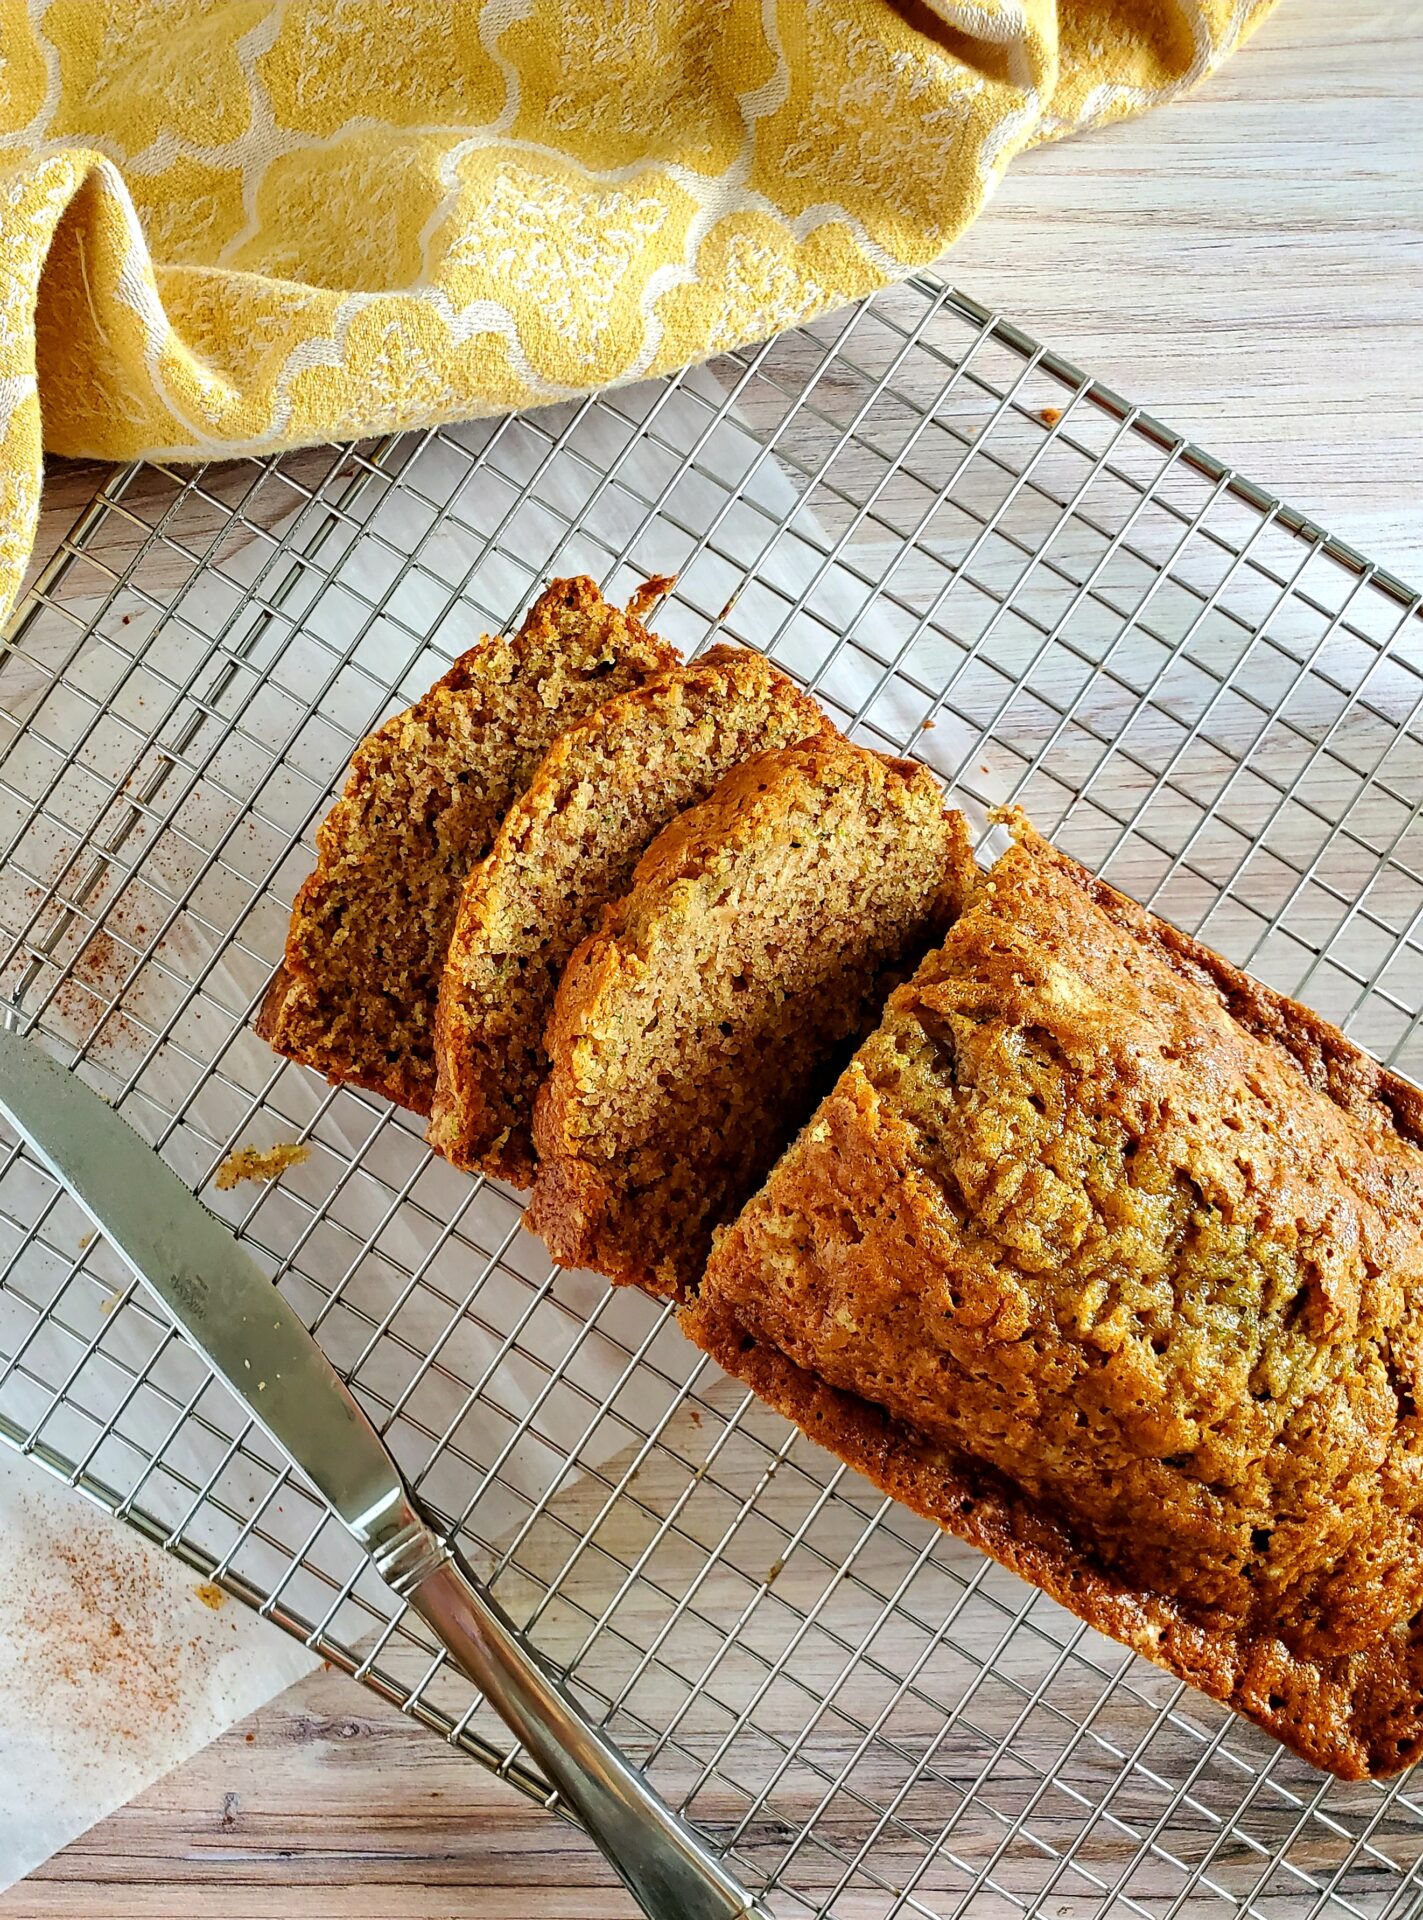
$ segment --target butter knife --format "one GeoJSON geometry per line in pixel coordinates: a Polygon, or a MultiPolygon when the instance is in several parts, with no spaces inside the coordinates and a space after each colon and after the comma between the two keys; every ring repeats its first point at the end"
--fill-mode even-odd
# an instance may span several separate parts
{"type": "Polygon", "coordinates": [[[548,1673],[457,1552],[423,1517],[378,1434],[301,1320],[221,1221],[207,1211],[157,1153],[95,1094],[28,1039],[0,1026],[0,1110],[32,1151],[74,1197],[251,1415],[298,1467],[362,1546],[391,1590],[415,1610],[532,1756],[651,1920],[767,1920],[763,1910],[624,1756],[593,1727],[564,1688],[548,1673]]]}

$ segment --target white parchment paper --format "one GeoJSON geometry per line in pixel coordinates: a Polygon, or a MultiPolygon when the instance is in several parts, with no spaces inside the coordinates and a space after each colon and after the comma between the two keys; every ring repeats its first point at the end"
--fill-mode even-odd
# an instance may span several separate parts
{"type": "Polygon", "coordinates": [[[9,1886],[79,1834],[306,1673],[317,1663],[306,1648],[214,1589],[202,1588],[192,1572],[24,1459],[0,1454],[0,1888],[9,1886]]]}

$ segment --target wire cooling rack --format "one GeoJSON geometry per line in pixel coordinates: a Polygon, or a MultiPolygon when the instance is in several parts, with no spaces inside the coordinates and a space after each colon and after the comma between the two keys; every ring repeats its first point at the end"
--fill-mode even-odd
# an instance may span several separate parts
{"type": "MultiPolygon", "coordinates": [[[[0,661],[0,980],[18,1008],[227,1217],[323,1340],[430,1505],[587,1706],[785,1916],[1096,1919],[1409,1915],[1423,1896],[1423,1801],[1410,1784],[1341,1786],[880,1497],[697,1359],[656,1306],[550,1268],[509,1193],[434,1162],[409,1117],[276,1060],[251,1033],[251,1015],[282,945],[287,908],[354,742],[486,628],[511,625],[548,575],[587,569],[619,596],[653,573],[678,575],[658,624],[688,651],[723,636],[770,650],[860,739],[926,760],[972,811],[1013,796],[1071,852],[1272,983],[1306,998],[1403,1071],[1423,1074],[1423,630],[1415,597],[1296,515],[963,298],[919,283],[696,373],[520,418],[179,473],[144,464],[114,472],[20,612],[0,661]],[[277,1184],[218,1192],[212,1176],[234,1147],[297,1139],[312,1153],[277,1184]]],[[[529,1792],[545,1787],[508,1735],[361,1565],[347,1538],[143,1297],[41,1168],[0,1138],[0,1433],[529,1792]]]]}

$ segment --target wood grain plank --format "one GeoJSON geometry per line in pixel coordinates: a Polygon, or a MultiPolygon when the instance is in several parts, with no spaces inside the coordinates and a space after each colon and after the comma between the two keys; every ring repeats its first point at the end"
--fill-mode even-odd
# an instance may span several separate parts
{"type": "Polygon", "coordinates": [[[334,1672],[319,1671],[75,1842],[0,1901],[5,1920],[44,1920],[63,1915],[186,1915],[197,1897],[205,1915],[240,1920],[292,1914],[353,1920],[438,1914],[454,1920],[526,1920],[535,1889],[538,1914],[558,1920],[624,1920],[634,1909],[585,1838],[334,1672]]]}
{"type": "Polygon", "coordinates": [[[988,210],[944,264],[944,276],[1267,487],[1412,584],[1423,582],[1423,384],[1418,375],[1423,299],[1423,194],[1419,185],[1419,127],[1423,122],[1423,14],[1367,0],[1286,0],[1243,53],[1198,94],[1157,114],[1027,154],[1007,174],[988,210]]]}

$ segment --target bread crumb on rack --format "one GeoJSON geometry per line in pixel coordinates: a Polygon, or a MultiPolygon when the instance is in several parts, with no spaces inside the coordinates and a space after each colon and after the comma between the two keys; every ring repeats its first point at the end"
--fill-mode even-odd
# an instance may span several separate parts
{"type": "Polygon", "coordinates": [[[243,1147],[230,1154],[219,1168],[215,1177],[215,1184],[219,1190],[231,1190],[244,1181],[267,1182],[278,1178],[289,1169],[305,1162],[310,1156],[309,1144],[287,1141],[267,1148],[243,1147]]]}
{"type": "Polygon", "coordinates": [[[1039,411],[1039,419],[1050,428],[1055,427],[1061,420],[1063,416],[1063,409],[1052,406],[1043,406],[1039,411]]]}
{"type": "Polygon", "coordinates": [[[634,592],[628,602],[626,611],[629,617],[636,620],[643,618],[651,609],[676,586],[677,575],[651,575],[634,592]]]}

